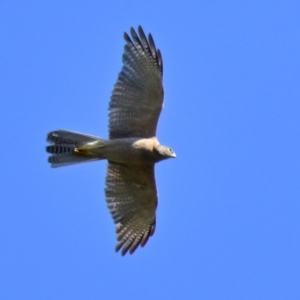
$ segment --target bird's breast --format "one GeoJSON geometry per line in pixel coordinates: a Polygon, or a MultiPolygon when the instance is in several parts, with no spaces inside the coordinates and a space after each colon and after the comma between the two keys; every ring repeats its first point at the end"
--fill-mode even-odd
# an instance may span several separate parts
{"type": "Polygon", "coordinates": [[[128,138],[118,139],[110,140],[102,151],[105,151],[104,156],[109,160],[122,163],[137,164],[145,164],[154,163],[153,149],[152,140],[150,139],[128,138]]]}

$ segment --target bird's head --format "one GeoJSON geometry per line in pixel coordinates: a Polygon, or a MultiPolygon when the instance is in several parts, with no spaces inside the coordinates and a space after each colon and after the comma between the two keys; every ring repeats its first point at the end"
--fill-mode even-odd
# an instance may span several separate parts
{"type": "Polygon", "coordinates": [[[169,158],[175,158],[176,156],[175,152],[169,147],[168,146],[158,145],[155,150],[156,150],[157,154],[158,154],[159,160],[161,160],[169,158]]]}

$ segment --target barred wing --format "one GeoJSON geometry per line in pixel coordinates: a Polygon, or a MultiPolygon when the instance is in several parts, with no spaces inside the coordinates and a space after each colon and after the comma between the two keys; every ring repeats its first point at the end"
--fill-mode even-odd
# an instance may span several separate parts
{"type": "Polygon", "coordinates": [[[110,139],[129,137],[150,137],[155,136],[158,119],[162,108],[163,100],[162,74],[163,70],[162,59],[160,51],[156,48],[151,33],[147,38],[141,26],[138,26],[138,35],[132,27],[130,31],[132,39],[124,32],[124,38],[126,42],[122,59],[123,66],[114,87],[109,105],[109,135],[110,139]]]}
{"type": "Polygon", "coordinates": [[[116,225],[116,233],[118,242],[116,246],[116,252],[122,248],[122,255],[125,255],[128,250],[131,255],[140,244],[143,248],[149,237],[153,235],[155,230],[155,213],[157,205],[157,196],[154,173],[154,165],[141,166],[121,164],[109,161],[107,169],[105,194],[108,208],[109,208],[114,221],[116,225]]]}

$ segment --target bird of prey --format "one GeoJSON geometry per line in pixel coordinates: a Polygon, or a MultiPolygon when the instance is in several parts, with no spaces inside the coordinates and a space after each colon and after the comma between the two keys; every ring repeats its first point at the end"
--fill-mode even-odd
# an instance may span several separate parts
{"type": "Polygon", "coordinates": [[[156,48],[151,33],[147,38],[141,26],[138,26],[138,33],[132,28],[130,29],[131,37],[124,32],[125,45],[122,59],[123,65],[113,89],[109,105],[109,139],[104,139],[94,136],[66,130],[57,130],[50,132],[47,136],[47,142],[51,143],[46,147],[46,151],[51,154],[48,160],[52,167],[57,167],[86,162],[106,159],[108,162],[105,182],[106,186],[105,190],[106,202],[116,226],[117,244],[115,249],[125,255],[128,251],[131,255],[139,245],[143,247],[154,233],[156,224],[157,193],[154,170],[155,163],[170,158],[177,157],[170,147],[161,145],[156,137],[156,129],[163,102],[163,87],[162,83],[163,67],[161,52],[156,48]]]}

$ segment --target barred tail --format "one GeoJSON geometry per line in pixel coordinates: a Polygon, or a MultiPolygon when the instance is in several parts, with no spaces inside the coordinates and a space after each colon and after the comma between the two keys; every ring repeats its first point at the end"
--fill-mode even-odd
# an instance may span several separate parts
{"type": "Polygon", "coordinates": [[[70,131],[64,130],[58,130],[50,132],[47,136],[47,140],[51,145],[46,146],[46,151],[51,154],[48,159],[48,161],[51,165],[51,167],[57,167],[66,166],[79,163],[93,161],[98,160],[103,158],[99,155],[92,154],[87,150],[91,148],[91,146],[96,144],[100,147],[105,144],[105,141],[100,138],[93,136],[70,131]]]}

